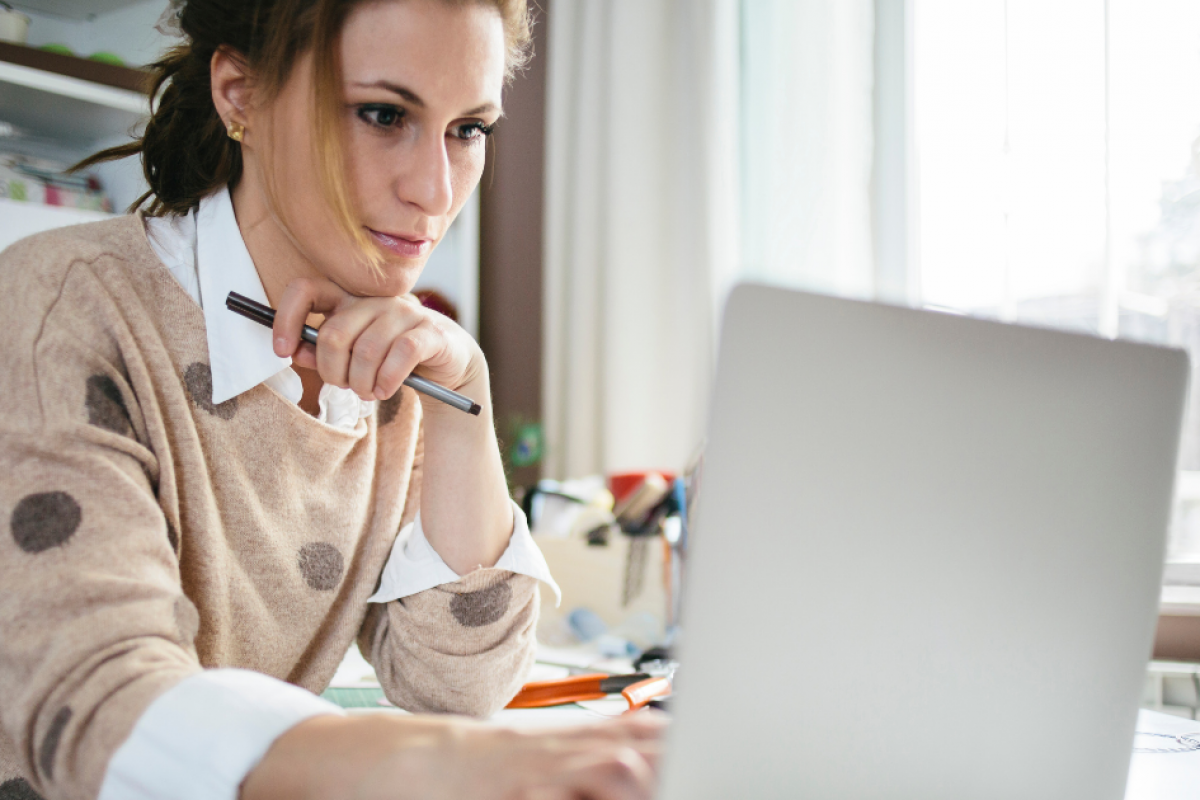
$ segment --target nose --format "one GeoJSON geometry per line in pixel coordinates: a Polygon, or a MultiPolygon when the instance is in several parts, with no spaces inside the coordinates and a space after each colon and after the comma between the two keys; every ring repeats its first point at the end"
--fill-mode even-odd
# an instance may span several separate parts
{"type": "Polygon", "coordinates": [[[408,168],[401,177],[398,188],[398,195],[401,200],[416,206],[425,214],[431,216],[441,216],[449,213],[453,202],[453,191],[451,179],[451,166],[444,136],[432,135],[420,137],[408,168]]]}

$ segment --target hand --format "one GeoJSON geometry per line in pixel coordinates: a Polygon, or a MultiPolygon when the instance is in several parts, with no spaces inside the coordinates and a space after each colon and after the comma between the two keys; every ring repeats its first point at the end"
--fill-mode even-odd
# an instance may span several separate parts
{"type": "Polygon", "coordinates": [[[598,725],[535,733],[513,731],[459,719],[377,714],[354,717],[319,717],[300,724],[280,737],[243,785],[242,800],[269,800],[273,798],[352,798],[356,800],[449,800],[456,797],[477,800],[650,800],[654,792],[661,737],[665,723],[657,715],[641,714],[598,725]]]}
{"type": "Polygon", "coordinates": [[[649,800],[653,796],[662,722],[654,718],[631,719],[551,732],[528,733],[472,724],[440,747],[412,749],[381,760],[360,782],[354,800],[394,800],[407,797],[486,800],[649,800]]]}
{"type": "Polygon", "coordinates": [[[274,351],[281,357],[291,357],[298,368],[315,369],[325,383],[354,390],[364,400],[384,400],[395,394],[404,379],[419,367],[421,376],[472,398],[483,409],[479,417],[468,415],[419,393],[425,442],[420,514],[427,541],[451,569],[461,576],[480,566],[493,566],[506,549],[514,525],[503,466],[493,424],[488,369],[482,353],[474,339],[447,317],[423,307],[411,297],[357,297],[328,280],[307,278],[290,281],[279,302],[273,327],[274,351]],[[316,347],[300,341],[300,332],[310,314],[324,315],[316,347]]]}
{"type": "Polygon", "coordinates": [[[351,389],[364,400],[387,400],[400,388],[402,381],[420,366],[421,376],[455,390],[478,378],[486,369],[482,353],[473,339],[449,318],[423,307],[412,297],[360,297],[349,294],[328,280],[303,278],[289,282],[278,306],[273,329],[275,354],[291,358],[298,367],[316,370],[325,383],[351,389]],[[310,314],[325,315],[316,347],[301,342],[300,332],[310,314]]]}

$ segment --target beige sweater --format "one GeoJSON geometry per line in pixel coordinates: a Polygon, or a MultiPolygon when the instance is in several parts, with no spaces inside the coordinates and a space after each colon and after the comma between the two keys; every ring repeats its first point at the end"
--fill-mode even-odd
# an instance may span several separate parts
{"type": "Polygon", "coordinates": [[[10,529],[0,544],[0,795],[35,789],[47,798],[95,798],[109,760],[153,699],[200,668],[241,666],[320,693],[356,636],[393,703],[411,710],[487,715],[508,702],[532,663],[537,605],[535,579],[494,568],[388,604],[368,604],[399,529],[417,514],[421,459],[420,405],[407,387],[351,432],[324,425],[264,385],[214,406],[202,312],[153,254],[137,216],[33,235],[0,254],[0,317],[7,331],[0,349],[0,510],[10,529]]]}

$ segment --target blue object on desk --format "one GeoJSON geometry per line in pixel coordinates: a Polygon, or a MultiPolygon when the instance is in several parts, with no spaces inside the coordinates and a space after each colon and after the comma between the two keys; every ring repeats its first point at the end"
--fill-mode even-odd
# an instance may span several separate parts
{"type": "Polygon", "coordinates": [[[573,635],[581,642],[588,643],[608,632],[608,626],[598,614],[585,607],[576,607],[567,616],[567,623],[573,635]]]}

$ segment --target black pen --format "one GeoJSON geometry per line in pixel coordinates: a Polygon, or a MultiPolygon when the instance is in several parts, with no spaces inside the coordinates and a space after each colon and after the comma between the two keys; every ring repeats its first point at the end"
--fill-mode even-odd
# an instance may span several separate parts
{"type": "MultiPolygon", "coordinates": [[[[416,375],[411,375],[402,382],[411,388],[467,413],[478,416],[481,411],[481,406],[469,398],[416,375]]],[[[272,308],[252,300],[235,292],[229,292],[226,301],[226,307],[230,310],[267,327],[273,327],[276,312],[272,308]]],[[[308,325],[303,325],[300,339],[315,346],[317,344],[318,330],[308,325]]]]}

